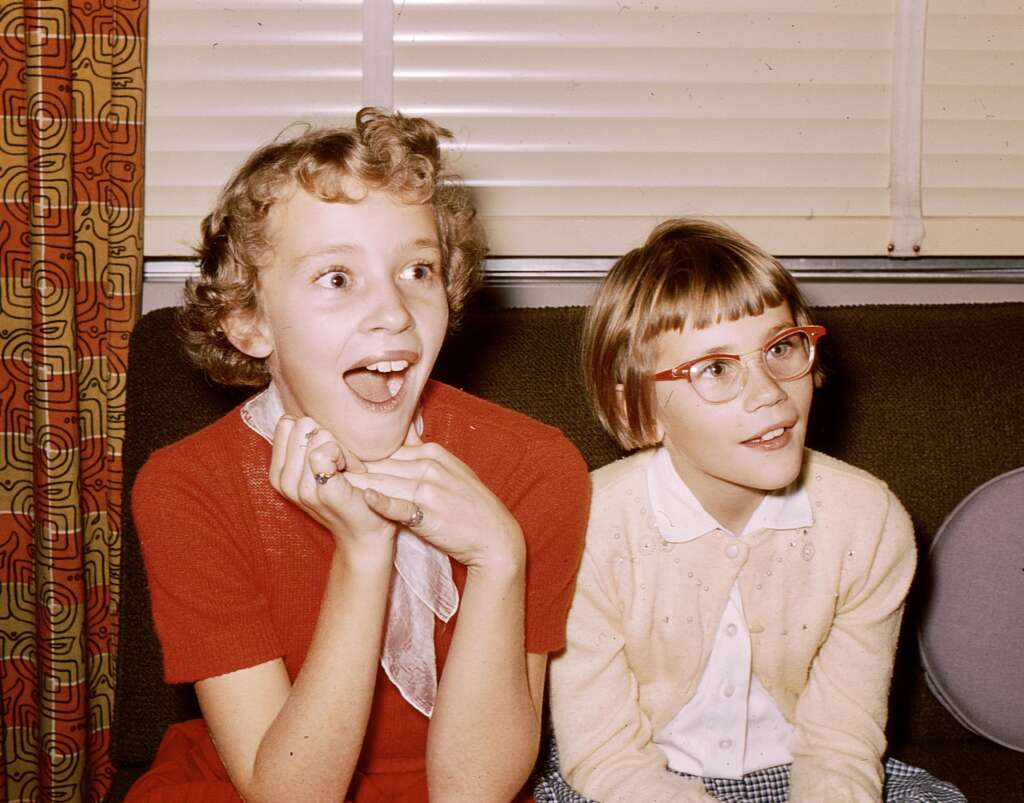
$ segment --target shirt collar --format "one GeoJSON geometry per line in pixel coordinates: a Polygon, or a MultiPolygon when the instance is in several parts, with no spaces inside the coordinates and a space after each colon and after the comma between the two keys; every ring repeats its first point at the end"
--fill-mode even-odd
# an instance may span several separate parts
{"type": "MultiPolygon", "coordinates": [[[[648,489],[656,526],[665,540],[678,543],[690,541],[717,529],[725,530],[713,516],[707,512],[675,470],[667,449],[662,446],[656,450],[646,468],[648,489]]],[[[767,494],[752,515],[741,536],[763,529],[785,530],[812,526],[813,515],[808,493],[799,479],[786,488],[767,494]]]]}
{"type": "MultiPolygon", "coordinates": [[[[269,385],[261,392],[244,404],[241,410],[241,416],[245,424],[266,440],[272,444],[276,427],[279,420],[284,414],[283,404],[275,385],[272,380],[269,385]]],[[[423,436],[424,426],[422,410],[417,410],[414,420],[414,426],[418,435],[423,436]]]]}
{"type": "Polygon", "coordinates": [[[283,405],[275,386],[272,382],[266,389],[248,401],[241,409],[241,416],[245,424],[266,440],[272,443],[277,423],[284,414],[283,405]]]}

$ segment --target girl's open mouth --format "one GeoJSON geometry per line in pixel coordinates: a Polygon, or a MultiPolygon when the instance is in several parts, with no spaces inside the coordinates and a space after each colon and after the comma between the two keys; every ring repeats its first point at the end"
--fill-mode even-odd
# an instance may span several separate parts
{"type": "Polygon", "coordinates": [[[354,394],[362,400],[374,405],[385,404],[398,397],[404,385],[409,364],[408,360],[381,360],[364,366],[351,369],[343,375],[344,381],[354,394]]]}

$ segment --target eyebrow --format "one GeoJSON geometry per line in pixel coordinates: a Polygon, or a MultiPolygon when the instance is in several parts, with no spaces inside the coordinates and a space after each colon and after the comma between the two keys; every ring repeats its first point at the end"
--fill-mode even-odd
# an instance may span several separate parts
{"type": "Polygon", "coordinates": [[[352,254],[359,250],[354,244],[336,243],[315,250],[303,253],[294,259],[293,264],[296,267],[301,267],[313,260],[326,256],[352,254]]]}
{"type": "MultiPolygon", "coordinates": [[[[701,352],[695,359],[699,359],[703,357],[717,354],[736,355],[735,347],[727,345],[715,345],[701,352]]],[[[779,323],[767,331],[763,343],[767,343],[770,339],[783,330],[793,327],[795,323],[779,323]]]]}
{"type": "MultiPolygon", "coordinates": [[[[358,245],[347,243],[333,243],[319,249],[302,254],[294,260],[294,265],[299,268],[311,261],[325,256],[340,255],[346,255],[360,252],[362,250],[358,245]]],[[[427,248],[434,250],[440,253],[441,249],[439,240],[435,238],[418,238],[402,244],[397,250],[427,248]]]]}

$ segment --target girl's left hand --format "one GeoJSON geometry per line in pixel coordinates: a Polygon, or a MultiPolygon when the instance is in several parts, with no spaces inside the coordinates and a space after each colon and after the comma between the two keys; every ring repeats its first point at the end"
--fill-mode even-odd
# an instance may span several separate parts
{"type": "Polygon", "coordinates": [[[525,559],[525,545],[519,524],[498,497],[493,494],[467,465],[437,443],[422,443],[412,427],[406,441],[390,458],[365,464],[366,473],[344,475],[353,486],[364,489],[364,498],[368,507],[381,516],[399,524],[407,523],[420,508],[423,520],[412,531],[434,547],[471,569],[504,566],[520,566],[525,559]]]}

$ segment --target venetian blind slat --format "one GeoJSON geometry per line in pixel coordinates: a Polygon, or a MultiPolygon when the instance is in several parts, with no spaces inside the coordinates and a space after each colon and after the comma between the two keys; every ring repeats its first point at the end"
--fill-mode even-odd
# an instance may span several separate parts
{"type": "MultiPolygon", "coordinates": [[[[675,214],[703,214],[723,219],[779,255],[884,256],[889,234],[889,161],[895,0],[473,0],[398,0],[394,6],[394,97],[398,109],[433,117],[455,131],[457,164],[476,195],[496,256],[614,256],[637,244],[657,221],[675,214]]],[[[242,0],[225,5],[198,0],[151,0],[147,148],[147,254],[185,255],[218,188],[246,154],[294,121],[347,124],[362,103],[362,7],[356,0],[242,0]]],[[[921,175],[925,233],[922,255],[1010,255],[1024,253],[1024,12],[1018,0],[928,0],[921,175]]]]}
{"type": "Polygon", "coordinates": [[[199,224],[226,179],[253,149],[270,140],[295,121],[323,124],[348,122],[361,104],[361,5],[355,1],[234,0],[229,4],[213,4],[196,0],[152,0],[150,7],[150,41],[147,101],[146,202],[146,252],[150,255],[186,256],[199,233],[199,224]]]}
{"type": "Polygon", "coordinates": [[[1024,8],[1012,0],[988,0],[976,3],[959,0],[930,0],[927,29],[922,170],[922,200],[928,253],[997,255],[1020,254],[1024,248],[1021,220],[1024,215],[1024,8]]]}
{"type": "Polygon", "coordinates": [[[514,255],[619,254],[638,243],[657,220],[682,213],[720,217],[781,254],[881,254],[887,241],[892,4],[750,3],[578,3],[420,3],[406,2],[395,26],[395,96],[398,107],[437,118],[458,133],[461,170],[477,194],[495,253],[514,255]]]}

